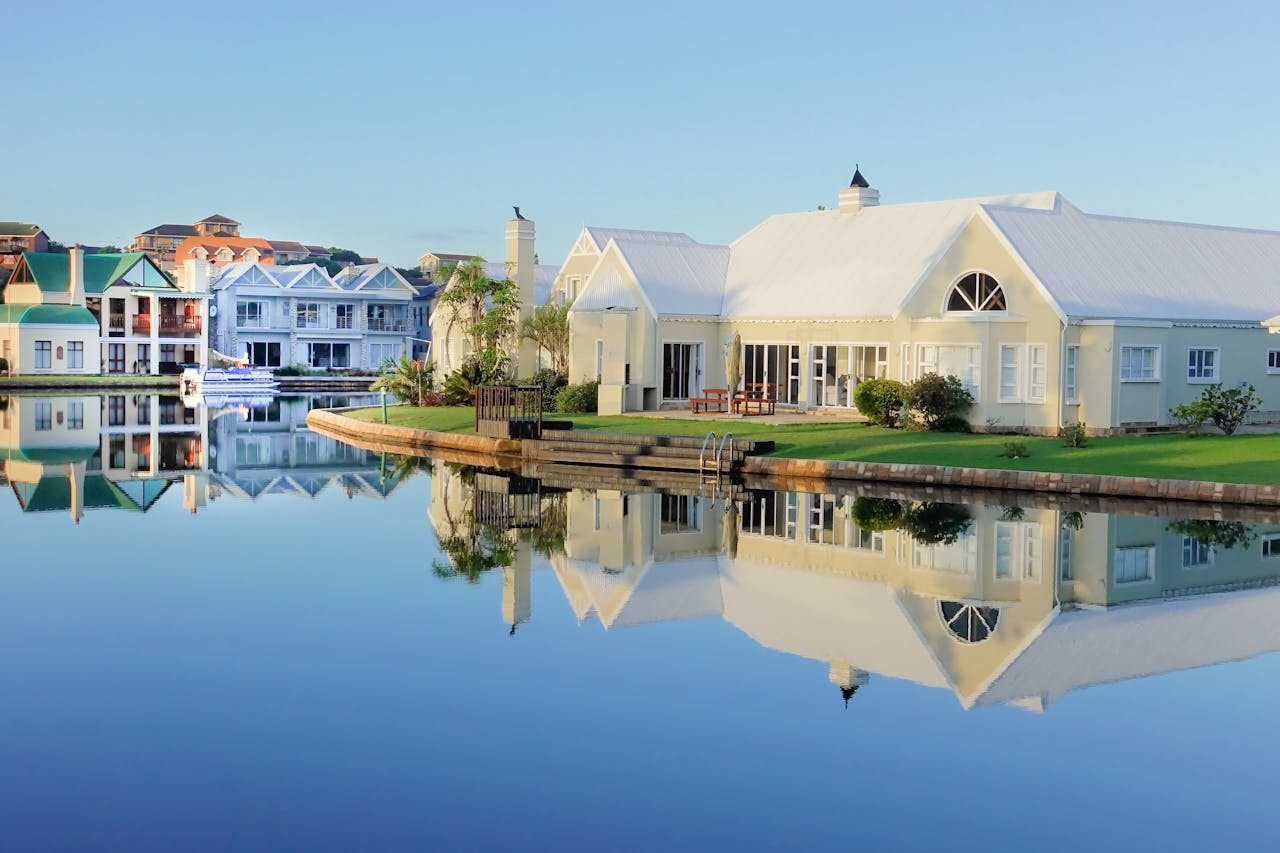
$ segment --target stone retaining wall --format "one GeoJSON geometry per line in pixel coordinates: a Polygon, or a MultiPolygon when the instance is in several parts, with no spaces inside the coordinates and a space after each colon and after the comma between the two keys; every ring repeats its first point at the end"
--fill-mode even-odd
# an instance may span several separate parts
{"type": "MultiPolygon", "coordinates": [[[[1056,473],[894,463],[817,460],[751,456],[746,458],[740,473],[775,478],[866,481],[1008,491],[1054,493],[1210,503],[1229,503],[1259,506],[1280,506],[1280,485],[1233,484],[1204,481],[1138,478],[1109,475],[1056,473]]],[[[355,420],[333,411],[313,410],[307,416],[308,425],[326,434],[341,437],[347,436],[412,451],[442,448],[496,456],[524,456],[522,441],[430,431],[355,420]]],[[[554,456],[540,460],[530,454],[532,461],[555,462],[554,456]]]]}
{"type": "Polygon", "coordinates": [[[1000,490],[1041,491],[1078,495],[1098,495],[1147,499],[1235,503],[1272,506],[1280,505],[1280,486],[1218,483],[1203,481],[1138,478],[1108,475],[1054,473],[909,464],[747,457],[742,473],[782,477],[794,477],[822,480],[862,480],[886,483],[906,483],[1000,490]]]}

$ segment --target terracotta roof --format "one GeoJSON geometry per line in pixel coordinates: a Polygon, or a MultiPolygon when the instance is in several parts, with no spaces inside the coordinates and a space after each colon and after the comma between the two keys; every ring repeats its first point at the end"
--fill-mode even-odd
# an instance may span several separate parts
{"type": "Polygon", "coordinates": [[[186,239],[175,248],[175,255],[178,260],[184,260],[189,257],[194,257],[194,250],[198,247],[203,247],[212,257],[220,248],[227,247],[232,249],[237,260],[241,259],[245,250],[249,248],[257,249],[261,254],[260,263],[274,263],[274,250],[267,240],[259,238],[211,236],[194,236],[186,239]]]}
{"type": "Polygon", "coordinates": [[[306,245],[305,247],[311,256],[316,256],[320,255],[327,256],[332,253],[326,247],[317,245],[306,245]]]}

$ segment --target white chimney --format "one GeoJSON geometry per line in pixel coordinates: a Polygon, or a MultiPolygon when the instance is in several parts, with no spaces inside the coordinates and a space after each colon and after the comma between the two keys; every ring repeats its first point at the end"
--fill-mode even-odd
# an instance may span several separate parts
{"type": "Polygon", "coordinates": [[[84,251],[78,242],[68,251],[69,263],[67,304],[73,306],[77,305],[81,306],[85,305],[84,275],[84,251]]]}
{"type": "Polygon", "coordinates": [[[202,294],[208,291],[209,276],[208,272],[209,266],[208,261],[200,257],[183,260],[183,272],[180,284],[185,292],[197,294],[202,294]]]}
{"type": "Polygon", "coordinates": [[[841,190],[839,197],[839,211],[843,214],[854,214],[865,208],[879,205],[879,193],[877,189],[872,188],[860,172],[860,168],[856,166],[855,173],[849,187],[841,190]]]}
{"type": "MultiPolygon", "coordinates": [[[[534,309],[535,223],[520,214],[519,207],[514,207],[515,217],[507,223],[506,236],[506,258],[508,274],[518,287],[520,306],[518,324],[531,315],[534,309]]],[[[536,344],[526,339],[521,339],[519,346],[518,376],[523,377],[531,375],[535,371],[537,355],[536,344]]]]}

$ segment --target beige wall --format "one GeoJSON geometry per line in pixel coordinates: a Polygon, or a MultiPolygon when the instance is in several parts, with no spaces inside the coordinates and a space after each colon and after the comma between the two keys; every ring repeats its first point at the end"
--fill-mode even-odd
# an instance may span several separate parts
{"type": "Polygon", "coordinates": [[[0,324],[0,357],[8,358],[12,374],[30,375],[49,374],[97,374],[101,372],[98,341],[99,336],[97,328],[65,325],[0,324]],[[49,341],[51,346],[50,368],[46,369],[36,369],[36,341],[49,341]],[[67,357],[71,341],[83,344],[83,367],[79,369],[69,369],[67,357]],[[63,357],[57,356],[60,350],[63,357]]]}

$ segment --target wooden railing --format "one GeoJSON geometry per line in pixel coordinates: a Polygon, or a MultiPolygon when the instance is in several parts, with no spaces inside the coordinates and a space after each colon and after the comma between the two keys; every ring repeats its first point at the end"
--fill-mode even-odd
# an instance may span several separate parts
{"type": "Polygon", "coordinates": [[[499,438],[536,439],[541,437],[542,427],[542,389],[537,386],[494,385],[475,388],[475,432],[480,435],[499,438]]]}

